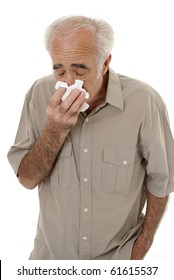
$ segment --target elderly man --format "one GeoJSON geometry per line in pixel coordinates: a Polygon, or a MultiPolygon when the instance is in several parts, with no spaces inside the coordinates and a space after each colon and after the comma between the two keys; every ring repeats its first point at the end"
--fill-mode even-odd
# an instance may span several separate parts
{"type": "Polygon", "coordinates": [[[153,241],[154,235],[164,212],[168,199],[168,194],[174,190],[174,145],[169,125],[165,106],[161,98],[156,91],[146,84],[128,77],[117,74],[109,67],[114,39],[113,30],[105,21],[92,19],[86,17],[76,16],[57,19],[46,31],[46,45],[52,60],[54,74],[37,80],[26,95],[23,110],[15,142],[8,154],[9,160],[21,184],[28,189],[32,189],[38,186],[40,205],[40,212],[36,237],[30,259],[63,259],[93,259],[97,260],[108,259],[143,259],[153,241]],[[90,106],[85,110],[81,110],[86,102],[90,106]],[[81,86],[76,87],[74,83],[80,80],[81,86]],[[145,215],[141,214],[146,202],[145,215]],[[60,84],[55,91],[55,85],[58,80],[60,84]],[[70,94],[63,96],[68,88],[70,94]],[[90,97],[86,100],[88,91],[90,97]]]}

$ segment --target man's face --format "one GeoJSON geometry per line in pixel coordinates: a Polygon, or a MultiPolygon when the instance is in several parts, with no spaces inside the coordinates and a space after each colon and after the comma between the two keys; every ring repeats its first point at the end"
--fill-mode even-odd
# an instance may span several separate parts
{"type": "Polygon", "coordinates": [[[54,73],[57,80],[66,82],[69,86],[73,84],[76,79],[81,80],[84,82],[83,86],[90,96],[89,101],[98,93],[101,87],[103,79],[103,72],[99,77],[98,75],[97,52],[97,47],[95,43],[93,35],[89,31],[85,30],[81,30],[77,32],[69,35],[65,37],[56,37],[56,35],[53,35],[50,45],[50,52],[53,64],[54,73]]]}

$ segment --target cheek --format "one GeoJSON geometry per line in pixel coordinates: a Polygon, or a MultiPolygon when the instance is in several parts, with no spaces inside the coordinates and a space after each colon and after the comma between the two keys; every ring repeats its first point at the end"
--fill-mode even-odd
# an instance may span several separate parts
{"type": "Polygon", "coordinates": [[[102,82],[102,78],[98,78],[94,77],[96,78],[92,78],[87,81],[84,81],[84,88],[87,89],[85,90],[89,92],[89,94],[94,94],[99,91],[100,87],[101,89],[102,82]]]}
{"type": "Polygon", "coordinates": [[[61,78],[58,74],[56,70],[53,71],[53,72],[56,79],[57,80],[61,81],[61,79],[63,82],[63,79],[62,79],[61,78]]]}

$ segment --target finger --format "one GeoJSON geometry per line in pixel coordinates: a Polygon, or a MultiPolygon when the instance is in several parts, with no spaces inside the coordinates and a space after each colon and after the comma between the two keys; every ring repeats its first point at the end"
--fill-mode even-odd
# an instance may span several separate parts
{"type": "Polygon", "coordinates": [[[84,101],[84,96],[85,98],[84,92],[83,92],[78,89],[74,89],[76,90],[73,90],[70,94],[65,100],[59,107],[59,112],[63,113],[63,114],[67,112],[68,110],[71,115],[72,115],[78,111],[79,109],[79,108],[84,101]]]}
{"type": "Polygon", "coordinates": [[[66,91],[66,88],[63,88],[61,87],[57,90],[56,91],[52,97],[50,102],[50,106],[54,108],[58,106],[56,105],[59,105],[61,102],[62,97],[66,91]]]}
{"type": "Polygon", "coordinates": [[[81,92],[80,95],[76,99],[72,105],[69,110],[69,112],[72,116],[74,113],[78,113],[79,114],[83,105],[85,101],[85,96],[83,92],[81,92]]]}

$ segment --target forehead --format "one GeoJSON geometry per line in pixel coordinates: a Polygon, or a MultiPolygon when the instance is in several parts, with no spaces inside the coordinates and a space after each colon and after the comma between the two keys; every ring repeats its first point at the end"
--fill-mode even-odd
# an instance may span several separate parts
{"type": "Polygon", "coordinates": [[[92,59],[97,55],[97,47],[94,34],[87,30],[81,30],[77,31],[72,34],[65,36],[64,35],[60,36],[54,33],[50,41],[50,53],[53,60],[58,62],[61,61],[61,63],[68,60],[77,61],[92,59]]]}

